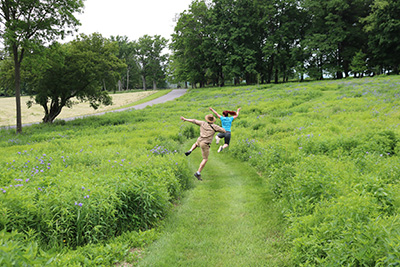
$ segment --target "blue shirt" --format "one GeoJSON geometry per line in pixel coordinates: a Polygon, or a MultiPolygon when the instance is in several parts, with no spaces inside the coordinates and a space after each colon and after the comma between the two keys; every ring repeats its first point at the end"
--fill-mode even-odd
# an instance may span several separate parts
{"type": "Polygon", "coordinates": [[[234,118],[232,117],[226,117],[222,116],[220,117],[222,126],[225,130],[230,132],[231,130],[231,128],[232,122],[234,118]]]}

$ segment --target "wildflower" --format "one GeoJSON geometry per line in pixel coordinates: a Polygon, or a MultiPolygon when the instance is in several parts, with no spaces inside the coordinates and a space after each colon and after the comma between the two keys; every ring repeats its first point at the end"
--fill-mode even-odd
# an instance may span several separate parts
{"type": "Polygon", "coordinates": [[[82,207],[83,204],[81,203],[79,203],[78,206],[82,207]]]}

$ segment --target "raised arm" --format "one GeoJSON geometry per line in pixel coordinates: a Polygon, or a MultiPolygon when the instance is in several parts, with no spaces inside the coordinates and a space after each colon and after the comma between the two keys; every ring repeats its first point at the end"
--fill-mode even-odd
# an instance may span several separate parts
{"type": "Polygon", "coordinates": [[[212,107],[208,108],[219,118],[221,117],[212,107]]]}
{"type": "Polygon", "coordinates": [[[196,124],[196,120],[194,119],[189,119],[185,118],[182,116],[181,115],[181,120],[190,122],[196,124]]]}
{"type": "Polygon", "coordinates": [[[238,108],[235,116],[233,116],[233,117],[235,120],[238,116],[241,109],[242,108],[238,108]]]}

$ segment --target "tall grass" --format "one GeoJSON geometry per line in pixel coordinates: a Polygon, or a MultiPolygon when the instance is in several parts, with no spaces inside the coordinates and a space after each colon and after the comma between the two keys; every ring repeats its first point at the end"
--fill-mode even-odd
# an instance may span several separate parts
{"type": "MultiPolygon", "coordinates": [[[[33,262],[51,260],[55,263],[95,264],[97,254],[111,253],[106,262],[113,262],[125,256],[112,252],[122,248],[122,244],[116,238],[152,228],[167,214],[172,204],[192,182],[192,173],[182,152],[181,143],[198,135],[198,128],[180,121],[179,116],[203,119],[211,106],[218,111],[242,107],[242,111],[233,124],[232,140],[229,153],[257,170],[274,192],[274,199],[284,207],[283,212],[289,226],[285,237],[292,242],[291,259],[296,265],[392,265],[398,263],[399,219],[399,123],[400,113],[399,76],[369,78],[227,88],[192,89],[178,100],[144,109],[65,122],[60,121],[53,125],[37,125],[25,128],[23,134],[17,136],[10,130],[0,130],[0,214],[1,242],[2,259],[15,260],[25,258],[29,250],[33,262]],[[100,245],[107,242],[112,245],[106,249],[100,245]]],[[[149,240],[155,236],[149,232],[149,240]]]]}

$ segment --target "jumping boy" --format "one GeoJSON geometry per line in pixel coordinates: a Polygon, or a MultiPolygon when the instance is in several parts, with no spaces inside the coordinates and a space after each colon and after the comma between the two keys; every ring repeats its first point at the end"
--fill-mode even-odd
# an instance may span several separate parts
{"type": "Polygon", "coordinates": [[[198,147],[201,148],[203,160],[201,162],[197,172],[193,175],[199,180],[202,180],[201,176],[201,172],[208,160],[209,153],[211,144],[215,133],[218,132],[224,133],[227,131],[214,123],[216,120],[212,113],[205,116],[206,121],[202,121],[194,119],[186,119],[182,115],[181,120],[190,122],[200,126],[200,135],[196,142],[194,143],[189,151],[185,152],[186,156],[190,155],[191,152],[198,147]]]}

